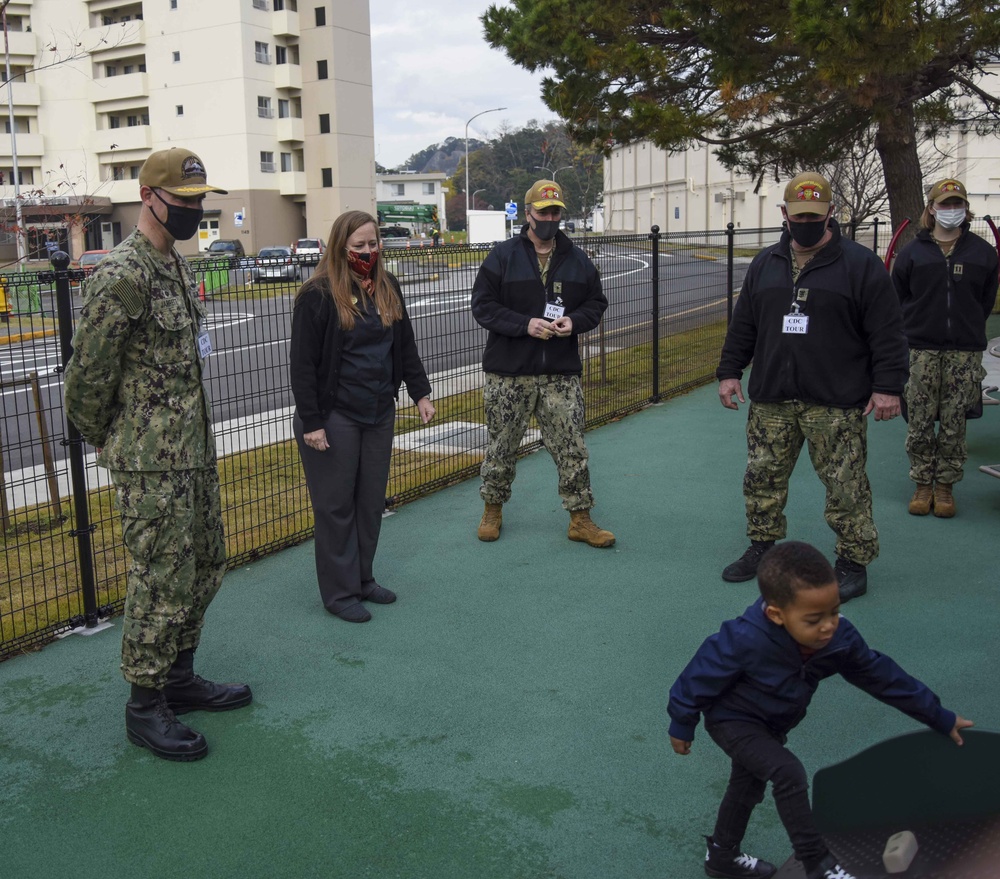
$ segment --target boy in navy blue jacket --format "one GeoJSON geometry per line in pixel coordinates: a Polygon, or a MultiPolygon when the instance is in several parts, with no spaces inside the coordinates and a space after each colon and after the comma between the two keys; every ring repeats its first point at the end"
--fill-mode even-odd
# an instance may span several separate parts
{"type": "Polygon", "coordinates": [[[820,680],[837,673],[859,688],[962,744],[960,731],[973,723],[942,707],[937,696],[888,657],[870,649],[854,626],[839,615],[840,601],[836,576],[823,554],[808,544],[791,541],[776,545],[762,559],[757,575],[762,597],[739,618],[725,622],[719,632],[707,639],[671,688],[669,704],[671,746],[678,755],[689,755],[699,716],[704,714],[706,731],[732,760],[732,772],[712,836],[707,838],[706,874],[721,879],[765,879],[777,872],[774,866],[739,851],[753,808],[763,799],[767,782],[771,782],[777,811],[809,879],[854,879],[836,863],[815,826],[808,796],[808,779],[802,763],[785,746],[787,733],[801,721],[820,680]]]}

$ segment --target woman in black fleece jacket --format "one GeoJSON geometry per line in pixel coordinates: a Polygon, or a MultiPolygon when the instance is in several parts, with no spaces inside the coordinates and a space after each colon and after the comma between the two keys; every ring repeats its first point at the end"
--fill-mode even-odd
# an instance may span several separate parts
{"type": "Polygon", "coordinates": [[[314,510],[317,576],[322,600],[328,611],[349,622],[367,622],[372,616],[362,603],[392,604],[397,595],[375,581],[372,568],[380,530],[394,433],[395,401],[403,381],[425,424],[436,414],[429,398],[431,388],[417,351],[414,336],[397,280],[379,262],[380,239],[375,218],[361,211],[348,211],[334,222],[326,252],[312,277],[299,289],[294,306],[290,350],[291,384],[296,407],[293,425],[314,510]]]}
{"type": "Polygon", "coordinates": [[[910,477],[917,487],[908,507],[911,514],[950,518],[956,514],[952,486],[962,479],[966,453],[966,411],[979,400],[983,376],[982,353],[986,346],[985,322],[993,307],[998,287],[998,256],[994,248],[970,230],[967,194],[963,183],[950,177],[932,187],[916,238],[902,249],[893,265],[892,278],[899,297],[909,349],[910,376],[904,397],[908,412],[908,432],[905,446],[910,462],[910,477]]]}

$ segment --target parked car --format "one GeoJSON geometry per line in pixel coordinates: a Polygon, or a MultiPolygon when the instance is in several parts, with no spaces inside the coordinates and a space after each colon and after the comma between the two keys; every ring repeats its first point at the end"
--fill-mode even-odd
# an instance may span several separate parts
{"type": "Polygon", "coordinates": [[[245,251],[242,242],[238,239],[217,239],[210,244],[205,254],[206,257],[215,258],[241,258],[245,257],[245,251]]]}
{"type": "Polygon", "coordinates": [[[252,273],[253,279],[258,282],[276,280],[301,280],[301,270],[290,246],[272,246],[261,249],[257,255],[252,273]]]}
{"type": "Polygon", "coordinates": [[[412,230],[407,227],[395,225],[396,226],[384,226],[380,227],[379,232],[382,238],[408,238],[412,237],[412,230]]]}
{"type": "Polygon", "coordinates": [[[291,247],[292,252],[301,264],[310,265],[317,265],[325,249],[325,244],[322,239],[316,238],[299,238],[291,247]]]}
{"type": "Polygon", "coordinates": [[[88,275],[93,272],[99,262],[105,258],[110,251],[108,250],[92,250],[82,253],[77,263],[78,267],[86,272],[88,275]]]}

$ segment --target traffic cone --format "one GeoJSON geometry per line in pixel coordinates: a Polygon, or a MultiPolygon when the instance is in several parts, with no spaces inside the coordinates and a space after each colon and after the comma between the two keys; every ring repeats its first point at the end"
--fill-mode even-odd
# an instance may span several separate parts
{"type": "Polygon", "coordinates": [[[199,283],[199,287],[198,291],[199,299],[204,302],[206,300],[206,296],[205,283],[203,279],[199,283]]]}

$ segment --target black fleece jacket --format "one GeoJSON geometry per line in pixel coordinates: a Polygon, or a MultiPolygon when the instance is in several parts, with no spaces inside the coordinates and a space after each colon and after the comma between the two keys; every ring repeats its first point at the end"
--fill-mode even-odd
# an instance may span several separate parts
{"type": "Polygon", "coordinates": [[[892,277],[902,307],[904,330],[911,348],[937,350],[983,351],[987,344],[985,322],[992,310],[998,289],[998,257],[996,249],[970,230],[967,223],[947,259],[929,230],[921,230],[916,237],[900,251],[893,266],[892,277]]]}
{"type": "Polygon", "coordinates": [[[477,322],[489,331],[483,359],[483,371],[507,376],[560,374],[579,375],[582,371],[577,336],[596,327],[608,305],[596,267],[582,250],[561,232],[557,233],[546,284],[542,284],[534,249],[524,227],[519,236],[495,245],[479,269],[472,292],[472,312],[477,322]],[[573,324],[573,334],[544,341],[528,336],[530,318],[543,318],[547,302],[560,300],[573,324]]]}
{"type": "MultiPolygon", "coordinates": [[[[297,412],[302,420],[304,432],[308,433],[322,428],[335,403],[340,374],[345,331],[341,327],[332,296],[324,284],[307,284],[297,296],[293,310],[290,352],[290,373],[292,390],[297,412]]],[[[392,325],[392,384],[396,395],[405,380],[408,394],[414,402],[430,394],[431,388],[418,353],[412,328],[397,279],[389,273],[389,278],[403,307],[403,317],[392,325]]]]}
{"type": "Polygon", "coordinates": [[[716,374],[718,379],[741,378],[743,369],[754,362],[747,392],[755,402],[780,402],[792,400],[845,409],[865,407],[873,392],[900,396],[908,376],[908,354],[898,301],[890,278],[880,259],[870,250],[841,236],[838,224],[831,219],[832,238],[828,244],[808,262],[793,285],[791,268],[790,237],[786,229],[778,243],[761,251],[752,261],[736,304],[716,374]],[[792,301],[798,301],[801,312],[809,317],[807,334],[783,333],[784,319],[792,310],[792,301]]]}

